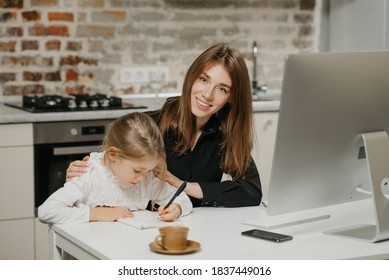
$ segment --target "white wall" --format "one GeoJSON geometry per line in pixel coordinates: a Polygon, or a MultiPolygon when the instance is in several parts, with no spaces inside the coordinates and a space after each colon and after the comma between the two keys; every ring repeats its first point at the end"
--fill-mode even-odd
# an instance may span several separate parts
{"type": "Polygon", "coordinates": [[[323,51],[331,51],[335,52],[342,51],[356,51],[379,50],[387,50],[389,45],[388,37],[388,30],[389,0],[375,0],[371,1],[363,0],[327,0],[326,16],[327,24],[323,29],[327,32],[327,38],[321,37],[327,42],[322,42],[321,46],[323,51]]]}

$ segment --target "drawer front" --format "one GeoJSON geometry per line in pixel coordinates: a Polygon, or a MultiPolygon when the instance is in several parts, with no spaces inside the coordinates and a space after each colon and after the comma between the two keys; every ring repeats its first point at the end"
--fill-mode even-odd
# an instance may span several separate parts
{"type": "Polygon", "coordinates": [[[32,123],[28,123],[24,124],[14,124],[0,125],[0,147],[16,146],[33,145],[33,132],[32,123]]]}

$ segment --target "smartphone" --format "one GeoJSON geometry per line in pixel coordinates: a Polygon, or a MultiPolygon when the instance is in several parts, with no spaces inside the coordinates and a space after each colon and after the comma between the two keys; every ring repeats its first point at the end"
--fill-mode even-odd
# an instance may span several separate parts
{"type": "Polygon", "coordinates": [[[245,231],[241,233],[244,237],[245,236],[262,239],[279,243],[280,242],[289,241],[287,240],[291,240],[294,238],[292,236],[276,233],[262,230],[256,229],[251,230],[245,231]]]}

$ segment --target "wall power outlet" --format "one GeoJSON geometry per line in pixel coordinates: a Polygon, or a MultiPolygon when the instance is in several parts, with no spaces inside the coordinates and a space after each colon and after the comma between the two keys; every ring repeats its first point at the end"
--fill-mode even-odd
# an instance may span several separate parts
{"type": "Polygon", "coordinates": [[[168,81],[169,77],[169,67],[124,67],[120,69],[120,82],[123,83],[163,83],[168,81]]]}

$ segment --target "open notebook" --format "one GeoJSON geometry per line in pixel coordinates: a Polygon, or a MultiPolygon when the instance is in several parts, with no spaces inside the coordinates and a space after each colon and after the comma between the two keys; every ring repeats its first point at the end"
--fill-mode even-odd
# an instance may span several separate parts
{"type": "Polygon", "coordinates": [[[118,222],[140,229],[157,228],[167,226],[172,226],[181,225],[182,221],[179,219],[173,222],[165,222],[158,219],[159,215],[158,216],[158,212],[153,212],[145,210],[141,210],[143,211],[136,211],[132,213],[134,213],[134,217],[128,218],[122,218],[117,220],[118,222]]]}

